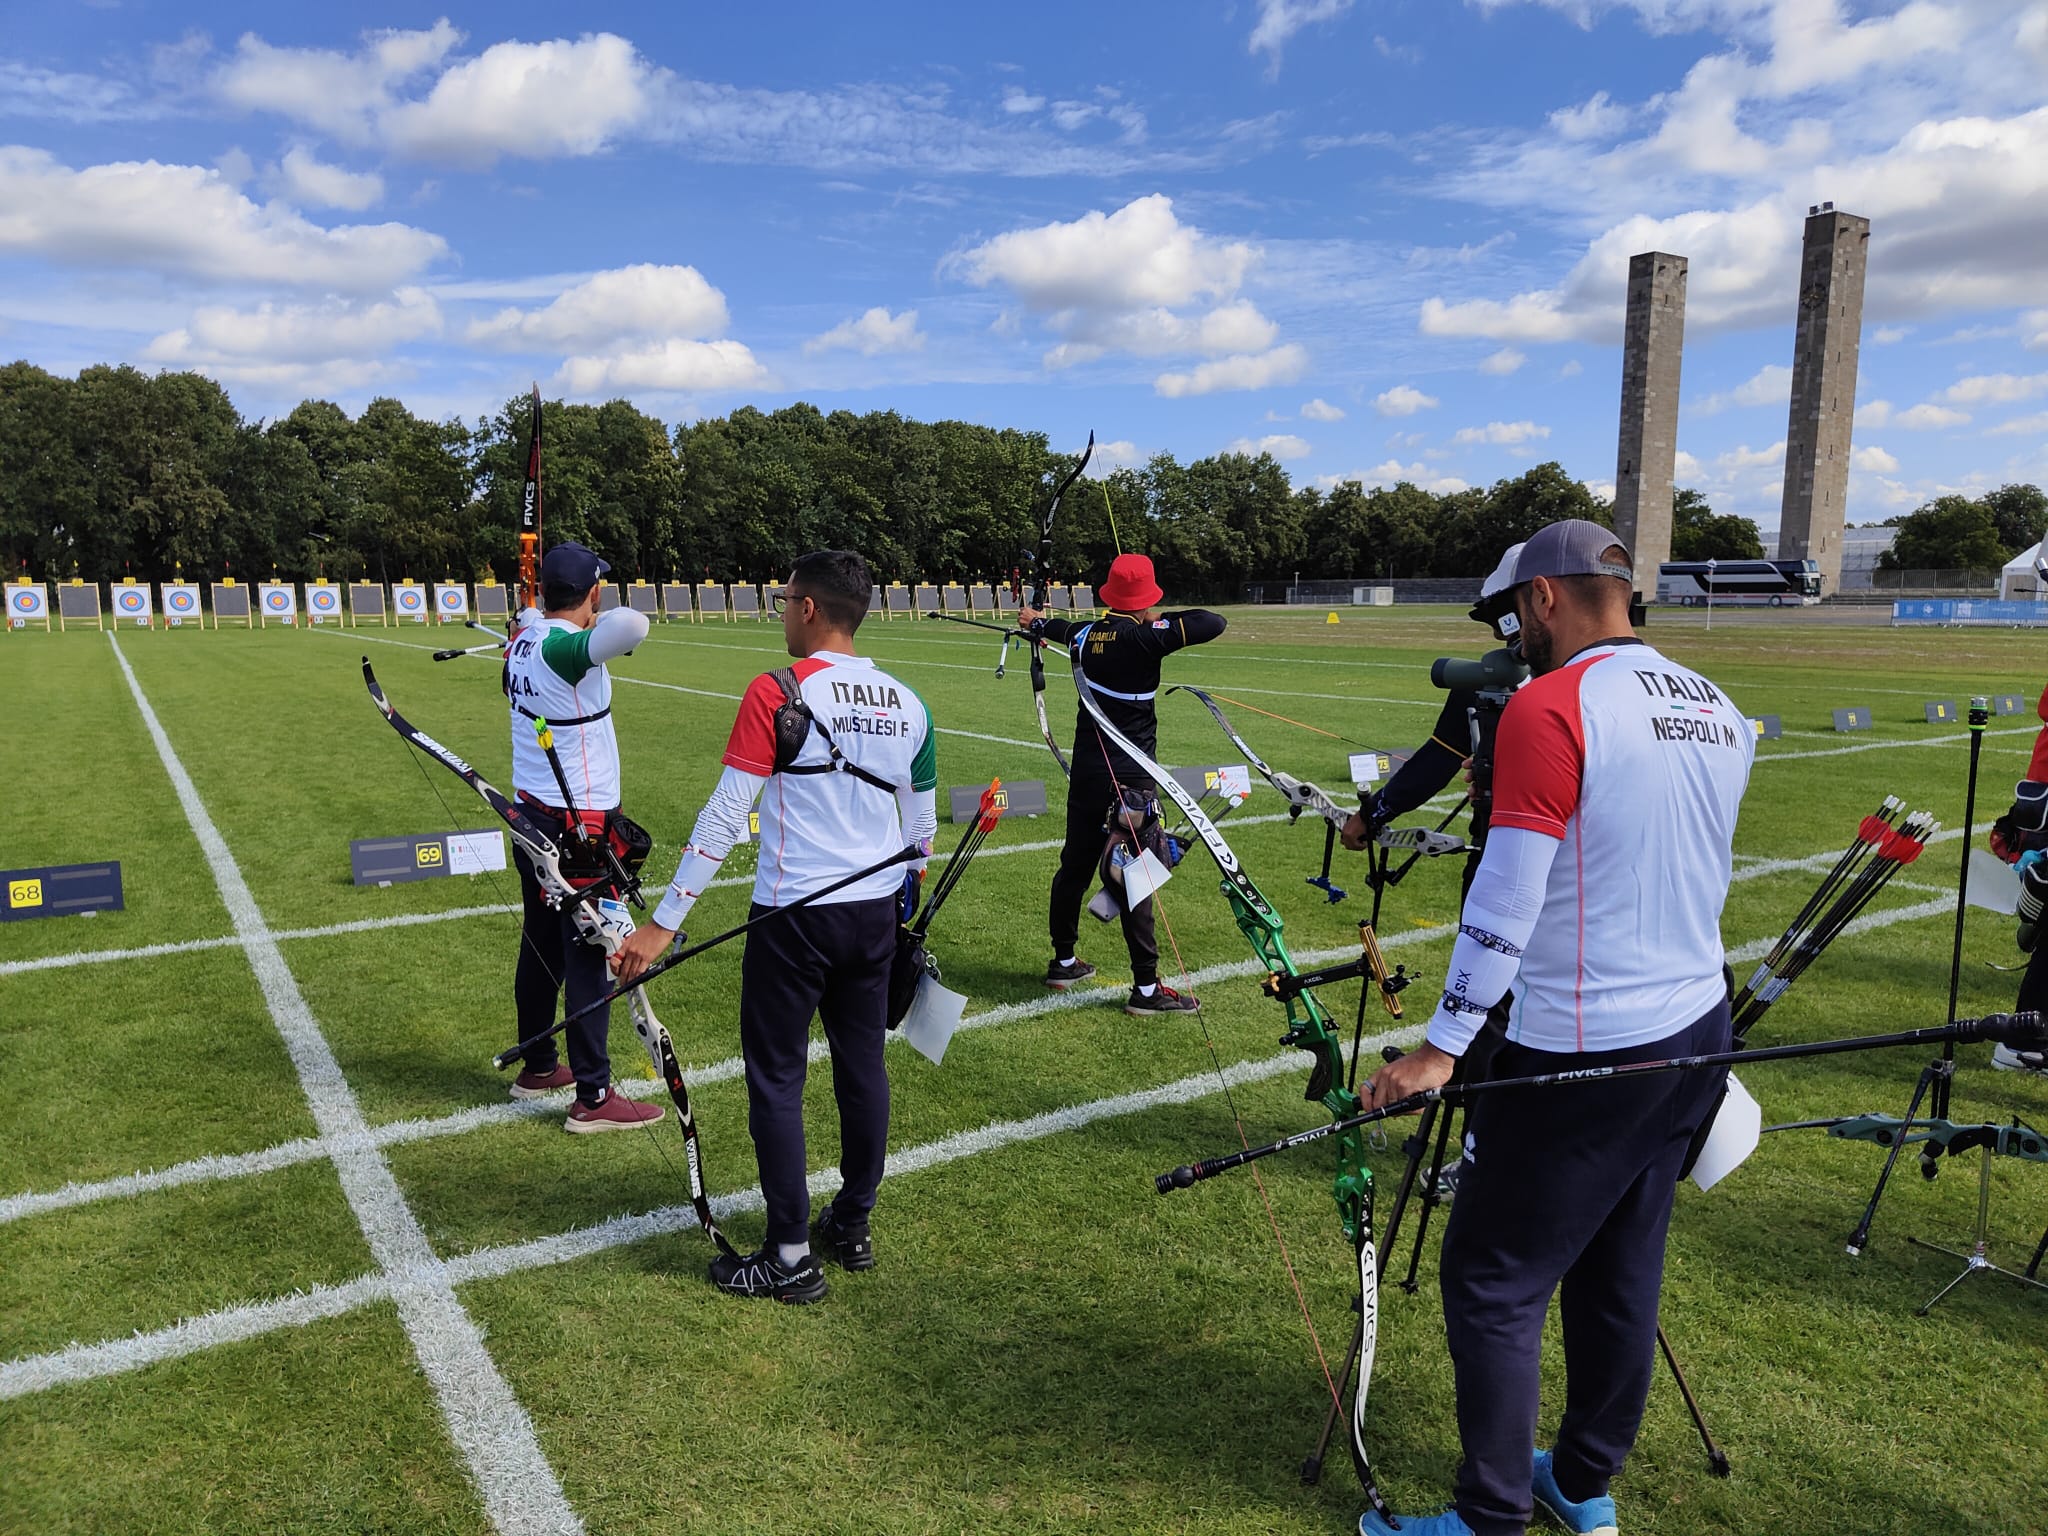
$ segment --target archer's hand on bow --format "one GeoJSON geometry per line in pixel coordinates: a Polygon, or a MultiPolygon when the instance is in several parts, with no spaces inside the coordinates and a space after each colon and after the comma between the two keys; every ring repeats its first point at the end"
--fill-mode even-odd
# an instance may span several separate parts
{"type": "Polygon", "coordinates": [[[1456,1064],[1456,1058],[1425,1042],[1413,1051],[1381,1066],[1366,1085],[1370,1091],[1366,1107],[1378,1109],[1415,1094],[1437,1088],[1449,1081],[1456,1064]]]}
{"type": "Polygon", "coordinates": [[[1375,793],[1362,799],[1359,811],[1350,816],[1340,830],[1341,842],[1346,849],[1353,852],[1366,851],[1381,828],[1393,818],[1383,812],[1379,795],[1375,793]]]}
{"type": "Polygon", "coordinates": [[[630,935],[609,959],[610,968],[621,984],[629,984],[660,959],[676,936],[676,932],[649,921],[630,935]]]}
{"type": "Polygon", "coordinates": [[[1029,630],[1032,625],[1042,620],[1047,616],[1044,611],[1036,609],[1024,604],[1019,607],[1016,617],[1017,627],[1021,630],[1029,630]]]}

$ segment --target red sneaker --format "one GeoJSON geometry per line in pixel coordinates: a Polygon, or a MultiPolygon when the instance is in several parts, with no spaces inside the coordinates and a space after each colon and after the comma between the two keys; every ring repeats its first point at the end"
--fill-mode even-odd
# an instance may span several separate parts
{"type": "Polygon", "coordinates": [[[516,1100],[540,1097],[554,1091],[573,1086],[575,1080],[573,1072],[567,1064],[560,1063],[545,1074],[529,1069],[520,1071],[510,1088],[510,1096],[516,1100]]]}
{"type": "Polygon", "coordinates": [[[563,1128],[570,1133],[595,1133],[634,1128],[660,1120],[665,1112],[660,1105],[639,1102],[622,1096],[613,1085],[605,1090],[599,1104],[587,1104],[579,1099],[570,1109],[563,1128]]]}

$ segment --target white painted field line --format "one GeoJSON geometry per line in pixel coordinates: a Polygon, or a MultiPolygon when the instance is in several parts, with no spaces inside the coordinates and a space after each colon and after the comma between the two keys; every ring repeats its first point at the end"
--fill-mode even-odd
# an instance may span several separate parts
{"type": "MultiPolygon", "coordinates": [[[[149,1333],[0,1363],[0,1400],[128,1371],[236,1341],[343,1314],[394,1295],[394,1278],[381,1274],[280,1299],[228,1308],[149,1333]]],[[[888,1175],[897,1176],[1116,1117],[1198,1099],[1216,1090],[1215,1075],[1201,1072],[1169,1084],[1011,1122],[1000,1122],[899,1151],[888,1159],[888,1175]]],[[[692,1228],[697,1219],[687,1206],[671,1206],[521,1243],[481,1250],[441,1262],[440,1276],[456,1284],[582,1258],[616,1246],[692,1228]]],[[[1952,903],[1943,899],[1862,916],[1844,931],[1861,933],[1952,911],[1952,903]]],[[[1300,1069],[1299,1053],[1290,1052],[1225,1068],[1224,1074],[1235,1086],[1300,1069]]],[[[1023,1016],[1085,1005],[1086,995],[1065,994],[986,1013],[964,1022],[970,1025],[998,1022],[995,1015],[1023,1016]]],[[[759,1188],[711,1199],[715,1216],[761,1210],[759,1188]]],[[[1383,1045],[1410,1046],[1423,1032],[1419,1024],[1366,1039],[1360,1051],[1375,1054],[1383,1045]]],[[[1730,964],[1747,964],[1767,953],[1773,940],[1758,940],[1729,951],[1730,964]]],[[[813,1193],[826,1193],[839,1183],[835,1169],[811,1175],[813,1193]]],[[[1349,949],[1301,955],[1300,962],[1311,966],[1350,955],[1349,949]]],[[[1386,946],[1444,936],[1445,928],[1391,937],[1386,946]]],[[[685,1074],[695,1081],[711,1081],[711,1068],[685,1074]]],[[[1240,961],[1239,974],[1256,968],[1240,961]]]]}
{"type": "Polygon", "coordinates": [[[358,1104],[236,863],[140,686],[113,632],[107,635],[127,685],[207,863],[295,1069],[344,1193],[382,1273],[408,1281],[394,1296],[401,1319],[492,1524],[507,1536],[566,1536],[584,1529],[538,1443],[531,1421],[489,1356],[480,1331],[462,1305],[382,1156],[372,1143],[358,1104]]]}
{"type": "MultiPolygon", "coordinates": [[[[83,951],[18,961],[0,962],[0,976],[88,964],[155,958],[168,955],[243,945],[243,937],[231,934],[212,938],[123,949],[83,951]]],[[[498,904],[448,909],[436,912],[390,915],[378,918],[353,920],[323,926],[271,931],[268,937],[279,942],[321,938],[518,912],[518,905],[498,904]]]]}
{"type": "MultiPolygon", "coordinates": [[[[1969,732],[1925,738],[1882,740],[1832,748],[1758,754],[1754,761],[1760,764],[1839,756],[1875,751],[1947,745],[1969,740],[1969,732]]],[[[1995,730],[1987,730],[1985,734],[1994,737],[2037,733],[2039,726],[1995,730]]]]}
{"type": "MultiPolygon", "coordinates": [[[[431,1275],[385,1272],[283,1298],[224,1309],[150,1332],[0,1363],[0,1401],[123,1372],[340,1315],[390,1298],[403,1309],[413,1291],[499,1277],[583,1258],[627,1244],[697,1226],[695,1214],[688,1206],[670,1206],[528,1241],[483,1249],[438,1263],[431,1275]]],[[[1191,1102],[1220,1091],[1217,1073],[1204,1071],[1164,1085],[1067,1107],[1020,1120],[996,1122],[894,1152],[887,1161],[886,1177],[899,1177],[1122,1117],[1191,1102]]],[[[1304,1070],[1300,1052],[1290,1051],[1225,1067],[1222,1076],[1234,1087],[1304,1070]]],[[[713,1213],[720,1218],[762,1209],[759,1188],[712,1198],[713,1213]]],[[[1384,1045],[1410,1045],[1422,1035],[1419,1025],[1369,1038],[1361,1049],[1375,1053],[1384,1045]]],[[[841,1180],[835,1168],[811,1174],[809,1185],[819,1195],[835,1189],[841,1180]]]]}
{"type": "MultiPolygon", "coordinates": [[[[165,1168],[0,1198],[0,1224],[110,1198],[138,1195],[181,1185],[257,1175],[325,1156],[320,1140],[307,1139],[249,1153],[207,1156],[165,1168]]],[[[561,1110],[570,1095],[566,1092],[549,1097],[482,1105],[440,1116],[410,1118],[379,1124],[368,1133],[379,1148],[454,1135],[561,1110]]],[[[963,1018],[960,1028],[969,1029],[1114,1001],[1121,988],[1090,988],[1002,1005],[963,1018]]],[[[1795,859],[1754,859],[1735,868],[1734,884],[1779,873],[1827,869],[1839,854],[1826,852],[1795,859]]],[[[741,1075],[741,1058],[732,1057],[700,1067],[685,1065],[685,1078],[694,1085],[724,1081],[741,1075]]],[[[1197,986],[1261,972],[1253,960],[1221,962],[1191,974],[1188,981],[1197,986]]],[[[1440,925],[1383,937],[1382,948],[1399,948],[1445,937],[1455,932],[1454,925],[1440,925]]],[[[1351,957],[1351,948],[1306,952],[1295,958],[1310,968],[1351,957]]],[[[654,1080],[628,1079],[619,1085],[628,1095],[652,1097],[666,1091],[654,1080]]],[[[825,1045],[813,1041],[809,1059],[825,1059],[825,1045]]],[[[1039,845],[1013,845],[1009,851],[1024,851],[1039,845]]],[[[1935,842],[1958,834],[1937,834],[1935,842]]]]}

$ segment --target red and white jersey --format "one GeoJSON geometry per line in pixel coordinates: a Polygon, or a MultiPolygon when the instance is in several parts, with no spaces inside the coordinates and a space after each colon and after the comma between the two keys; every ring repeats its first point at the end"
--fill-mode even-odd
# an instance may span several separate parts
{"type": "MultiPolygon", "coordinates": [[[[804,702],[846,759],[898,789],[895,795],[847,772],[775,773],[775,714],[784,696],[771,674],[757,677],[747,688],[722,759],[727,767],[768,778],[759,799],[760,851],[754,901],[776,907],[806,896],[906,846],[906,808],[912,795],[931,793],[936,783],[935,737],[924,702],[908,686],[879,669],[870,658],[821,651],[792,664],[804,702]]],[[[900,886],[903,870],[890,867],[825,900],[843,903],[889,895],[900,886]]],[[[828,765],[832,754],[821,731],[812,729],[795,760],[796,766],[828,765]]]]}
{"type": "Polygon", "coordinates": [[[1720,920],[1731,877],[1733,834],[1754,755],[1754,726],[1715,684],[1633,640],[1601,643],[1521,688],[1502,714],[1497,742],[1493,828],[1518,828],[1559,840],[1538,918],[1522,958],[1508,1037],[1537,1049],[1564,1052],[1609,1050],[1666,1038],[1702,1015],[1725,994],[1720,920]]]}

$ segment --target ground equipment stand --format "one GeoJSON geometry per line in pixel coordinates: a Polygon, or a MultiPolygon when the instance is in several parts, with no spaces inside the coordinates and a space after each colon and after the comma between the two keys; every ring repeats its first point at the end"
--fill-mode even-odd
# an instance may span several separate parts
{"type": "Polygon", "coordinates": [[[2034,1278],[2044,1250],[2048,1250],[2048,1233],[2044,1233],[2042,1243],[2025,1273],[2004,1269],[1988,1259],[1988,1213],[1993,1145],[1988,1140],[1981,1145],[1978,1209],[1974,1243],[1967,1253],[1909,1237],[1909,1243],[1965,1261],[1964,1269],[1918,1309],[1916,1315],[1927,1316],[1933,1307],[1974,1274],[1995,1273],[2036,1289],[2048,1291],[2048,1284],[2034,1278]]]}

